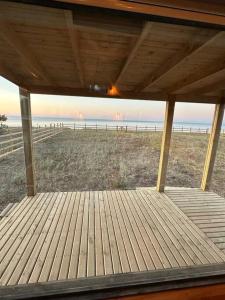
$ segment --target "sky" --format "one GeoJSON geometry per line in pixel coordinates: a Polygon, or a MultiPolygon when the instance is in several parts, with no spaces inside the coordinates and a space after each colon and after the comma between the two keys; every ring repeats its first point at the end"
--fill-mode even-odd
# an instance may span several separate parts
{"type": "MultiPolygon", "coordinates": [[[[97,119],[123,120],[158,121],[164,120],[165,102],[137,100],[111,99],[76,97],[63,96],[45,95],[36,95],[32,94],[31,99],[32,115],[37,116],[68,117],[83,119],[97,119]]],[[[176,103],[174,121],[185,122],[207,123],[211,122],[213,115],[214,105],[206,104],[176,103]]],[[[19,115],[20,113],[18,87],[0,76],[0,114],[13,115],[19,115]]]]}

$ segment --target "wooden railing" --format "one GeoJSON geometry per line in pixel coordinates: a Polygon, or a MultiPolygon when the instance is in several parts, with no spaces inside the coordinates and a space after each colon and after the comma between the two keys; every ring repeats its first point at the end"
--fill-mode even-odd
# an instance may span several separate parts
{"type": "MultiPolygon", "coordinates": [[[[0,158],[1,158],[11,153],[23,148],[23,135],[21,130],[14,132],[0,135],[0,158]]],[[[33,141],[35,143],[43,141],[52,137],[56,135],[61,132],[62,132],[63,128],[63,124],[61,123],[57,123],[59,124],[53,124],[49,126],[39,126],[35,128],[32,129],[33,141]]]]}
{"type": "MultiPolygon", "coordinates": [[[[161,132],[163,131],[163,127],[157,126],[143,126],[123,125],[117,125],[99,124],[95,124],[89,125],[91,124],[84,124],[68,123],[64,125],[64,128],[70,128],[74,130],[92,130],[99,131],[97,130],[114,131],[120,131],[129,132],[127,131],[134,132],[147,132],[145,131],[154,132],[161,132]]],[[[173,132],[188,133],[199,133],[208,134],[210,133],[210,129],[188,127],[173,127],[173,132]]],[[[224,128],[221,132],[224,136],[225,134],[225,129],[224,128]]]]}

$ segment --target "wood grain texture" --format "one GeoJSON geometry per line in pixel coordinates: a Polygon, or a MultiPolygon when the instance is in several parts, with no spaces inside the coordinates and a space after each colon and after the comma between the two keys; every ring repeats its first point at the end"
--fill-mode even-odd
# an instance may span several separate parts
{"type": "MultiPolygon", "coordinates": [[[[6,78],[34,93],[67,95],[93,97],[108,97],[106,90],[115,83],[118,85],[119,93],[118,97],[128,99],[165,100],[168,94],[175,93],[177,101],[208,103],[218,103],[223,90],[224,70],[224,31],[213,28],[198,28],[198,26],[187,26],[183,24],[156,22],[146,15],[126,14],[112,10],[111,11],[81,6],[70,7],[65,12],[65,7],[57,9],[53,7],[16,2],[8,1],[0,1],[0,14],[1,29],[0,36],[0,74],[6,78]]],[[[150,5],[145,5],[146,10],[150,5]]],[[[135,5],[129,1],[129,5],[135,5]]]]}
{"type": "Polygon", "coordinates": [[[215,111],[213,121],[212,128],[208,144],[208,147],[205,162],[202,180],[201,187],[203,191],[207,190],[210,188],[211,180],[212,180],[213,170],[215,162],[218,145],[220,137],[220,134],[222,126],[224,113],[225,105],[223,104],[217,104],[215,107],[215,111]]]}
{"type": "MultiPolygon", "coordinates": [[[[219,264],[225,262],[225,255],[213,240],[205,235],[205,231],[213,233],[208,227],[199,229],[198,225],[193,222],[172,201],[166,194],[147,189],[125,191],[101,191],[42,193],[32,197],[27,197],[13,209],[0,222],[0,282],[2,286],[9,286],[34,283],[53,282],[70,279],[102,278],[118,274],[126,274],[172,270],[176,269],[181,270],[191,267],[219,264]]],[[[178,189],[174,191],[167,191],[172,195],[183,191],[178,189]]],[[[188,192],[194,196],[196,192],[188,192]]]]}
{"type": "Polygon", "coordinates": [[[20,102],[21,112],[22,126],[23,134],[24,148],[25,162],[26,174],[27,192],[28,196],[34,196],[36,192],[35,173],[34,169],[33,152],[32,131],[32,122],[31,111],[30,94],[27,90],[20,88],[20,102]]]}
{"type": "Polygon", "coordinates": [[[204,192],[199,189],[191,190],[185,188],[180,190],[176,189],[166,190],[166,195],[187,215],[191,221],[213,241],[217,246],[221,250],[225,251],[225,199],[212,192],[204,192]]]}
{"type": "Polygon", "coordinates": [[[170,145],[171,137],[172,133],[173,121],[175,105],[175,102],[172,98],[170,102],[169,99],[166,104],[165,118],[164,121],[164,128],[161,146],[161,150],[159,167],[158,174],[157,187],[157,191],[161,192],[165,191],[164,190],[166,179],[166,175],[169,157],[170,145]]]}

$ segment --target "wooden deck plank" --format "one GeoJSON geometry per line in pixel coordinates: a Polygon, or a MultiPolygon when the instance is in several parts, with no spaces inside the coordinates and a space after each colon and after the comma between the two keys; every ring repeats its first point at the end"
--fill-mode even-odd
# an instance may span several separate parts
{"type": "Polygon", "coordinates": [[[144,208],[149,215],[149,220],[153,221],[152,222],[151,225],[155,230],[155,231],[160,238],[164,241],[165,245],[165,252],[168,258],[168,259],[171,263],[172,267],[176,267],[178,266],[182,267],[187,265],[186,264],[183,258],[176,247],[176,239],[173,235],[171,229],[167,228],[166,224],[157,213],[155,210],[153,205],[150,205],[151,201],[151,197],[147,198],[145,194],[140,191],[141,192],[137,193],[141,195],[140,201],[141,201],[144,208]]]}
{"type": "Polygon", "coordinates": [[[126,214],[126,211],[124,211],[123,206],[121,202],[124,201],[121,197],[118,191],[113,191],[113,197],[112,195],[113,201],[121,228],[125,247],[126,249],[127,256],[130,264],[131,271],[135,271],[146,270],[146,267],[143,259],[138,245],[134,234],[132,226],[130,226],[130,224],[126,214]],[[136,251],[137,252],[139,253],[139,259],[137,259],[136,251]],[[138,264],[138,260],[140,261],[140,265],[138,264]]]}
{"type": "Polygon", "coordinates": [[[54,261],[54,260],[58,246],[59,241],[60,243],[60,238],[64,224],[65,221],[67,216],[69,205],[69,200],[68,202],[69,195],[67,192],[65,195],[64,203],[65,203],[60,215],[56,226],[54,229],[53,234],[46,257],[38,280],[40,282],[44,282],[49,280],[50,278],[50,274],[54,261]]]}
{"type": "Polygon", "coordinates": [[[122,272],[129,272],[131,271],[129,261],[127,254],[126,247],[124,243],[124,235],[122,231],[120,222],[119,222],[115,207],[113,202],[114,202],[111,191],[108,191],[107,194],[107,202],[108,211],[112,216],[113,225],[117,243],[118,247],[118,250],[122,268],[122,272]]]}
{"type": "MultiPolygon", "coordinates": [[[[225,230],[225,226],[223,230],[220,226],[215,226],[209,227],[213,220],[221,220],[221,218],[225,218],[225,209],[221,208],[220,210],[214,210],[214,198],[218,199],[225,204],[225,199],[211,192],[203,192],[199,190],[188,191],[184,189],[177,191],[179,190],[173,191],[175,190],[166,191],[166,195],[171,199],[189,219],[209,238],[215,237],[219,237],[221,232],[225,230]],[[188,208],[179,205],[185,202],[190,204],[195,203],[197,206],[197,210],[188,208]],[[205,224],[210,224],[204,228],[199,226],[203,220],[205,224]],[[209,202],[204,203],[204,199],[211,199],[211,206],[209,202]],[[190,198],[192,201],[188,202],[190,198]]],[[[225,231],[224,234],[225,236],[225,231]]]]}
{"type": "MultiPolygon", "coordinates": [[[[104,208],[106,221],[108,231],[109,245],[111,254],[112,266],[113,273],[121,273],[122,271],[122,265],[119,254],[119,249],[121,241],[117,241],[117,237],[115,233],[115,230],[113,222],[113,217],[109,209],[108,200],[108,196],[106,191],[102,191],[104,192],[99,192],[99,195],[102,201],[102,209],[103,211],[103,206],[104,204],[104,208]]],[[[107,264],[105,264],[107,270],[108,266],[108,263],[110,266],[110,262],[108,258],[107,260],[107,256],[105,253],[104,258],[105,262],[107,262],[107,264]]],[[[118,236],[119,232],[117,232],[118,236]]]]}
{"type": "MultiPolygon", "coordinates": [[[[150,271],[173,268],[181,268],[225,262],[225,255],[223,251],[225,247],[225,216],[217,214],[219,211],[211,211],[209,200],[204,208],[209,216],[196,215],[197,201],[205,202],[198,190],[171,190],[162,193],[149,189],[139,189],[137,190],[95,191],[59,193],[47,193],[27,198],[14,209],[6,220],[0,220],[0,254],[1,285],[11,285],[91,277],[130,272],[150,271]],[[174,195],[173,202],[167,193],[174,195]],[[187,210],[190,218],[182,211],[187,210]],[[194,200],[188,202],[190,195],[194,200]],[[184,202],[180,209],[179,204],[184,202]],[[174,203],[179,198],[178,204],[174,203]],[[195,206],[191,206],[193,202],[195,206]]],[[[223,197],[217,207],[223,207],[223,197]]]]}
{"type": "Polygon", "coordinates": [[[158,240],[156,234],[155,236],[155,232],[154,227],[151,226],[148,221],[150,216],[146,215],[145,210],[140,209],[139,204],[138,206],[136,198],[132,192],[131,190],[130,193],[130,199],[132,199],[132,203],[136,211],[136,214],[139,215],[139,216],[143,222],[144,226],[145,227],[149,237],[150,241],[150,245],[149,245],[152,253],[158,255],[159,258],[164,269],[165,268],[169,268],[172,266],[171,265],[167,257],[163,248],[160,243],[160,240],[158,240]]]}
{"type": "Polygon", "coordinates": [[[84,203],[83,220],[81,230],[81,235],[78,264],[78,269],[77,276],[78,278],[87,276],[87,269],[88,249],[88,242],[89,214],[89,192],[85,192],[84,197],[84,203]]]}
{"type": "Polygon", "coordinates": [[[71,252],[70,262],[69,267],[68,277],[69,279],[78,277],[77,276],[78,266],[79,255],[81,238],[81,234],[83,221],[84,205],[85,197],[85,193],[81,193],[80,198],[77,220],[75,230],[71,252]]]}
{"type": "MultiPolygon", "coordinates": [[[[167,258],[173,268],[175,267],[179,267],[180,262],[180,266],[184,266],[182,258],[181,257],[182,262],[179,261],[180,256],[179,258],[178,256],[178,260],[177,260],[176,256],[177,252],[173,244],[169,238],[162,225],[158,222],[153,213],[152,209],[148,207],[144,200],[143,201],[141,190],[138,194],[140,193],[141,198],[140,196],[139,206],[146,215],[148,222],[153,230],[156,237],[159,242],[160,246],[161,247],[162,247],[167,258]]],[[[134,192],[136,194],[135,197],[137,200],[137,194],[134,192]]]]}
{"type": "Polygon", "coordinates": [[[73,193],[72,198],[74,199],[74,203],[72,215],[70,224],[67,237],[66,244],[65,244],[63,256],[58,279],[61,280],[66,279],[68,276],[69,271],[70,261],[72,250],[75,233],[76,226],[78,217],[78,212],[81,194],[80,192],[75,192],[77,193],[73,193]]]}
{"type": "MultiPolygon", "coordinates": [[[[182,221],[186,221],[188,226],[187,227],[188,230],[196,240],[197,242],[198,240],[198,245],[204,255],[211,261],[219,262],[223,261],[224,257],[224,254],[220,251],[218,251],[218,247],[203,233],[190,219],[173,203],[171,199],[168,199],[171,201],[167,201],[167,207],[169,204],[170,209],[172,209],[172,207],[177,211],[179,216],[180,216],[182,221]],[[209,247],[210,246],[213,250],[214,248],[214,251],[208,251],[209,247]],[[200,239],[202,240],[200,243],[200,239]]],[[[169,198],[164,194],[165,200],[169,198]]]]}
{"type": "Polygon", "coordinates": [[[0,250],[4,244],[5,246],[5,239],[9,237],[10,235],[11,234],[15,232],[15,230],[20,222],[24,219],[22,218],[26,217],[33,212],[33,208],[36,206],[38,201],[35,201],[39,198],[43,196],[42,194],[37,194],[36,196],[32,198],[26,198],[30,200],[31,201],[27,201],[24,203],[24,207],[22,204],[20,207],[17,207],[16,211],[12,216],[7,219],[2,220],[1,223],[3,223],[3,225],[0,232],[1,236],[3,236],[5,237],[4,241],[3,239],[1,239],[0,244],[0,250]]]}
{"type": "Polygon", "coordinates": [[[132,248],[138,268],[140,271],[144,271],[148,269],[147,268],[140,248],[140,244],[138,242],[135,232],[134,228],[131,223],[127,214],[127,210],[124,207],[125,197],[124,193],[120,193],[119,191],[115,191],[116,196],[117,200],[117,204],[121,215],[122,215],[127,231],[128,235],[132,248]]]}
{"type": "Polygon", "coordinates": [[[96,271],[95,258],[96,255],[95,250],[95,242],[98,242],[97,240],[95,241],[95,196],[94,192],[89,192],[89,205],[88,224],[88,248],[87,267],[87,276],[95,276],[96,271]]]}
{"type": "Polygon", "coordinates": [[[7,268],[9,272],[4,272],[4,277],[2,278],[3,282],[8,280],[8,284],[14,285],[20,280],[21,274],[23,271],[24,266],[29,266],[28,262],[29,258],[31,258],[34,247],[37,249],[39,245],[37,243],[41,235],[41,233],[52,210],[55,204],[55,194],[51,194],[48,198],[44,200],[44,204],[41,210],[38,215],[39,221],[36,226],[35,230],[29,234],[27,234],[20,245],[20,250],[12,258],[7,268]],[[10,279],[10,274],[12,269],[14,269],[13,275],[10,279]]]}
{"type": "MultiPolygon", "coordinates": [[[[200,190],[196,190],[190,191],[184,189],[182,190],[172,190],[166,191],[166,194],[195,225],[210,238],[213,237],[218,237],[225,232],[225,199],[212,192],[204,192],[200,190]]],[[[217,241],[213,243],[217,245],[217,241]]],[[[220,247],[221,250],[221,244],[220,247]]]]}
{"type": "MultiPolygon", "coordinates": [[[[170,206],[163,202],[163,196],[160,200],[158,194],[156,194],[157,196],[156,200],[159,206],[160,209],[164,211],[164,218],[168,217],[168,219],[172,224],[172,226],[168,224],[169,228],[172,228],[174,233],[178,231],[179,240],[184,246],[185,244],[185,248],[188,254],[192,259],[193,263],[197,264],[202,263],[208,263],[209,261],[199,249],[199,239],[194,236],[193,235],[191,231],[189,231],[185,223],[178,216],[174,210],[171,211],[170,206]],[[185,239],[182,238],[185,236],[185,239]]],[[[154,196],[154,191],[153,194],[154,196]]]]}
{"type": "Polygon", "coordinates": [[[72,193],[70,191],[67,196],[66,201],[69,202],[68,209],[68,213],[66,213],[66,215],[64,223],[62,227],[62,230],[60,235],[59,240],[51,267],[50,275],[49,276],[49,280],[57,280],[59,275],[60,270],[62,265],[63,254],[66,244],[67,236],[69,232],[70,221],[71,221],[74,204],[74,197],[72,197],[72,193]]]}
{"type": "MultiPolygon", "coordinates": [[[[3,276],[2,275],[1,282],[5,285],[9,280],[9,284],[16,284],[19,280],[22,269],[26,264],[30,254],[39,236],[41,230],[48,216],[53,205],[52,197],[46,193],[44,200],[42,197],[42,202],[43,204],[29,230],[25,235],[21,237],[21,241],[18,246],[18,251],[16,251],[14,255],[12,255],[3,276]],[[11,276],[13,270],[13,276],[11,276]]],[[[15,242],[10,249],[15,248],[15,242]]],[[[9,254],[10,251],[6,253],[9,254]]]]}
{"type": "Polygon", "coordinates": [[[51,241],[53,237],[55,228],[58,222],[61,212],[63,209],[65,202],[63,201],[66,196],[66,194],[64,193],[59,193],[58,196],[60,199],[60,203],[59,207],[58,207],[53,220],[50,227],[48,232],[45,238],[45,240],[40,252],[36,258],[38,263],[36,263],[33,269],[29,279],[28,283],[31,283],[38,282],[42,269],[43,266],[45,262],[46,258],[50,245],[51,241]]]}
{"type": "Polygon", "coordinates": [[[177,248],[184,260],[188,265],[197,264],[201,263],[201,260],[196,253],[193,248],[193,243],[190,238],[186,235],[185,235],[185,230],[180,225],[177,220],[175,221],[172,215],[161,205],[159,205],[158,196],[157,199],[153,193],[152,194],[153,201],[151,201],[152,206],[154,206],[157,212],[161,219],[158,219],[161,224],[163,225],[163,220],[166,224],[166,226],[163,226],[169,237],[170,237],[174,244],[176,248],[177,248]],[[184,234],[186,239],[183,238],[184,234]],[[155,205],[155,202],[157,202],[157,205],[155,205]],[[170,230],[167,229],[169,228],[170,230]]]}
{"type": "MultiPolygon", "coordinates": [[[[156,250],[153,245],[153,243],[149,233],[148,228],[146,225],[145,219],[140,215],[138,209],[136,212],[136,209],[132,202],[133,195],[131,191],[127,191],[128,199],[127,203],[129,207],[133,217],[133,221],[131,222],[135,222],[138,229],[139,229],[140,233],[148,252],[148,254],[144,253],[143,254],[146,260],[146,263],[149,269],[149,262],[150,264],[150,269],[152,266],[152,262],[154,266],[154,268],[159,269],[163,268],[164,264],[163,266],[162,260],[163,262],[165,257],[166,260],[166,258],[163,252],[159,250],[158,253],[156,250]],[[162,252],[162,255],[160,255],[160,252],[162,252]]],[[[143,251],[144,250],[144,246],[143,245],[142,250],[143,251]]],[[[166,262],[166,266],[168,264],[167,260],[166,262]]]]}
{"type": "MultiPolygon", "coordinates": [[[[94,234],[95,238],[95,254],[96,276],[100,276],[105,274],[104,267],[103,250],[104,252],[103,248],[102,231],[104,230],[102,227],[101,218],[101,213],[103,213],[104,212],[100,212],[99,194],[98,192],[94,192],[95,208],[94,206],[95,220],[94,234]]],[[[106,237],[108,241],[108,236],[107,231],[106,229],[106,237]]],[[[108,254],[109,256],[109,251],[108,254]]]]}
{"type": "Polygon", "coordinates": [[[0,273],[1,279],[3,273],[7,267],[12,257],[18,250],[22,240],[25,238],[27,233],[32,232],[35,225],[33,223],[38,216],[43,204],[41,201],[42,196],[43,197],[47,197],[48,194],[43,195],[43,194],[38,196],[37,200],[34,206],[35,210],[35,213],[31,214],[29,214],[23,218],[23,222],[20,221],[15,228],[11,225],[10,230],[13,227],[14,231],[9,233],[8,232],[3,236],[1,238],[2,250],[1,248],[0,255],[0,263],[1,261],[0,269],[0,273]]]}
{"type": "MultiPolygon", "coordinates": [[[[132,228],[135,235],[137,245],[138,244],[141,254],[147,268],[147,270],[154,270],[155,268],[154,263],[148,250],[148,248],[145,243],[144,237],[146,237],[146,232],[140,228],[143,228],[142,222],[138,224],[139,221],[138,218],[134,217],[131,209],[130,208],[129,201],[130,203],[129,195],[127,191],[122,191],[124,192],[119,191],[119,192],[123,198],[121,202],[124,206],[124,209],[127,214],[127,216],[129,219],[130,224],[132,228]]],[[[159,261],[158,256],[157,258],[157,264],[159,261]]]]}
{"type": "MultiPolygon", "coordinates": [[[[26,263],[22,268],[22,264],[18,264],[20,265],[20,273],[22,270],[18,283],[21,284],[26,284],[28,281],[35,265],[37,260],[37,258],[44,244],[46,236],[48,232],[55,215],[56,212],[60,202],[59,200],[58,193],[54,193],[53,196],[54,205],[51,209],[50,213],[48,216],[47,220],[44,225],[39,236],[37,241],[32,251],[29,255],[26,263]]],[[[10,280],[10,283],[13,284],[13,275],[10,280]]],[[[24,260],[26,256],[24,252],[24,260]]]]}
{"type": "MultiPolygon", "coordinates": [[[[5,226],[9,226],[9,221],[13,222],[13,219],[14,221],[16,217],[16,213],[18,213],[22,207],[25,208],[26,208],[26,201],[28,197],[25,197],[25,198],[21,200],[15,208],[10,214],[8,217],[8,218],[1,219],[0,226],[0,235],[2,230],[5,226]],[[14,216],[14,220],[13,218],[14,216]]],[[[37,194],[36,197],[38,196],[37,194]]]]}

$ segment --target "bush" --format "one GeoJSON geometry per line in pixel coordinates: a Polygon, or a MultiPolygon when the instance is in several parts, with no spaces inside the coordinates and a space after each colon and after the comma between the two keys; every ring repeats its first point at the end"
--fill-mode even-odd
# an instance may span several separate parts
{"type": "Polygon", "coordinates": [[[1,128],[2,128],[6,127],[3,125],[3,122],[6,122],[8,118],[7,117],[7,116],[3,114],[1,115],[0,113],[0,118],[1,128]]]}

